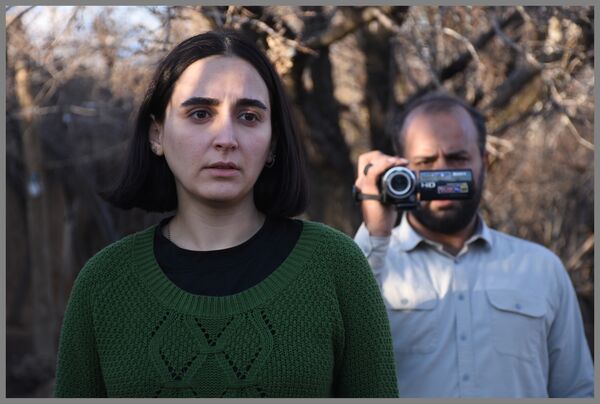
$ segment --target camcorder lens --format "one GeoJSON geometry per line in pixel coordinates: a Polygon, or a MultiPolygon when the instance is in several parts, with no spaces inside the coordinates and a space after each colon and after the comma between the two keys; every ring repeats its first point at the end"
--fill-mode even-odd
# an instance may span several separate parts
{"type": "Polygon", "coordinates": [[[412,194],[415,188],[416,180],[414,173],[405,167],[396,166],[385,172],[382,178],[382,187],[391,198],[407,198],[412,194]]]}
{"type": "Polygon", "coordinates": [[[403,174],[397,174],[391,179],[391,183],[390,185],[393,190],[398,193],[401,193],[405,191],[409,185],[407,177],[403,174]]]}

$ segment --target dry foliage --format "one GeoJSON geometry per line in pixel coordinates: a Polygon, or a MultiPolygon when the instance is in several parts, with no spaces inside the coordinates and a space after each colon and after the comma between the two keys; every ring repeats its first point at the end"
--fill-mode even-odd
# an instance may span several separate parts
{"type": "Polygon", "coordinates": [[[40,327],[32,327],[37,307],[53,307],[52,315],[44,320],[48,329],[58,330],[71,284],[80,267],[95,252],[113,240],[155,222],[161,215],[118,211],[99,199],[97,191],[110,185],[120,167],[132,128],[132,118],[156,62],[175,44],[194,33],[217,28],[232,28],[244,31],[266,52],[283,78],[292,102],[308,156],[313,194],[306,218],[325,222],[351,235],[360,223],[359,211],[350,198],[357,155],[374,147],[391,153],[388,122],[392,112],[423,91],[441,87],[461,96],[484,111],[488,119],[490,165],[481,212],[493,227],[547,246],[562,258],[580,295],[589,338],[593,329],[593,120],[594,108],[593,7],[422,7],[174,6],[136,8],[146,13],[142,20],[128,17],[120,7],[70,7],[7,7],[7,229],[12,230],[7,245],[7,391],[9,396],[48,396],[54,364],[38,365],[43,346],[35,343],[40,327]],[[50,253],[44,266],[32,261],[35,228],[27,219],[36,205],[45,219],[39,233],[48,235],[41,242],[50,253]],[[46,270],[51,275],[46,294],[33,293],[32,281],[46,270]],[[37,158],[28,157],[25,139],[42,151],[37,158]],[[39,196],[34,193],[31,172],[38,172],[39,196]],[[45,35],[32,28],[38,25],[50,27],[45,35]],[[26,85],[16,79],[25,73],[26,85]],[[141,20],[156,21],[154,28],[141,20]],[[18,96],[24,90],[30,98],[18,96]]]}

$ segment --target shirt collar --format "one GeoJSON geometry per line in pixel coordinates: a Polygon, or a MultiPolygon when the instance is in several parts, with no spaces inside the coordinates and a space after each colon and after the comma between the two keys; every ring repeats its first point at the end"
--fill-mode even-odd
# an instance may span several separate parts
{"type": "MultiPolygon", "coordinates": [[[[399,242],[399,248],[406,252],[414,249],[422,242],[441,248],[441,245],[425,238],[411,226],[407,218],[407,212],[404,212],[399,226],[394,231],[395,235],[399,242]]],[[[481,239],[485,244],[485,245],[491,247],[493,243],[490,229],[484,221],[482,216],[478,213],[477,216],[477,226],[473,235],[464,244],[468,246],[481,239]]]]}

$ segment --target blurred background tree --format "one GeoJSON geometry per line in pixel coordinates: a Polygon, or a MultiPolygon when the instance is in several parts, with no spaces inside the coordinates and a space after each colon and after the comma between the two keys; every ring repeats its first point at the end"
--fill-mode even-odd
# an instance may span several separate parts
{"type": "Polygon", "coordinates": [[[97,192],[110,186],[120,170],[137,106],[157,62],[179,41],[205,30],[228,28],[241,29],[264,50],[276,66],[289,93],[308,157],[312,194],[310,206],[303,218],[322,221],[352,236],[360,223],[360,215],[350,196],[358,154],[374,148],[392,154],[388,121],[393,111],[427,90],[443,88],[466,99],[487,115],[489,135],[487,148],[492,158],[481,213],[492,227],[545,245],[561,257],[577,290],[589,342],[593,347],[593,221],[594,15],[592,6],[554,7],[348,7],[244,6],[87,7],[7,6],[6,174],[7,182],[7,396],[12,397],[46,397],[51,394],[58,334],[72,283],[82,265],[98,250],[126,234],[145,228],[164,216],[138,210],[120,211],[100,199],[97,192]]]}

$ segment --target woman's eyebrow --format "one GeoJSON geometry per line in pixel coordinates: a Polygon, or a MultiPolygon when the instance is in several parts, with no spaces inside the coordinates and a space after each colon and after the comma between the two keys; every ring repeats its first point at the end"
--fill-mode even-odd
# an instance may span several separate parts
{"type": "MultiPolygon", "coordinates": [[[[197,106],[216,106],[220,104],[220,101],[217,99],[205,97],[191,97],[183,102],[181,105],[182,107],[197,106]]],[[[263,102],[256,99],[246,98],[242,98],[236,101],[236,107],[255,107],[260,109],[267,110],[267,106],[263,102]]]]}
{"type": "Polygon", "coordinates": [[[193,106],[216,106],[220,104],[220,101],[216,99],[212,98],[202,97],[193,97],[184,101],[181,105],[182,107],[193,106]]]}
{"type": "Polygon", "coordinates": [[[245,98],[241,98],[236,102],[236,106],[239,107],[254,107],[265,110],[265,111],[268,109],[264,103],[256,99],[245,98]]]}

